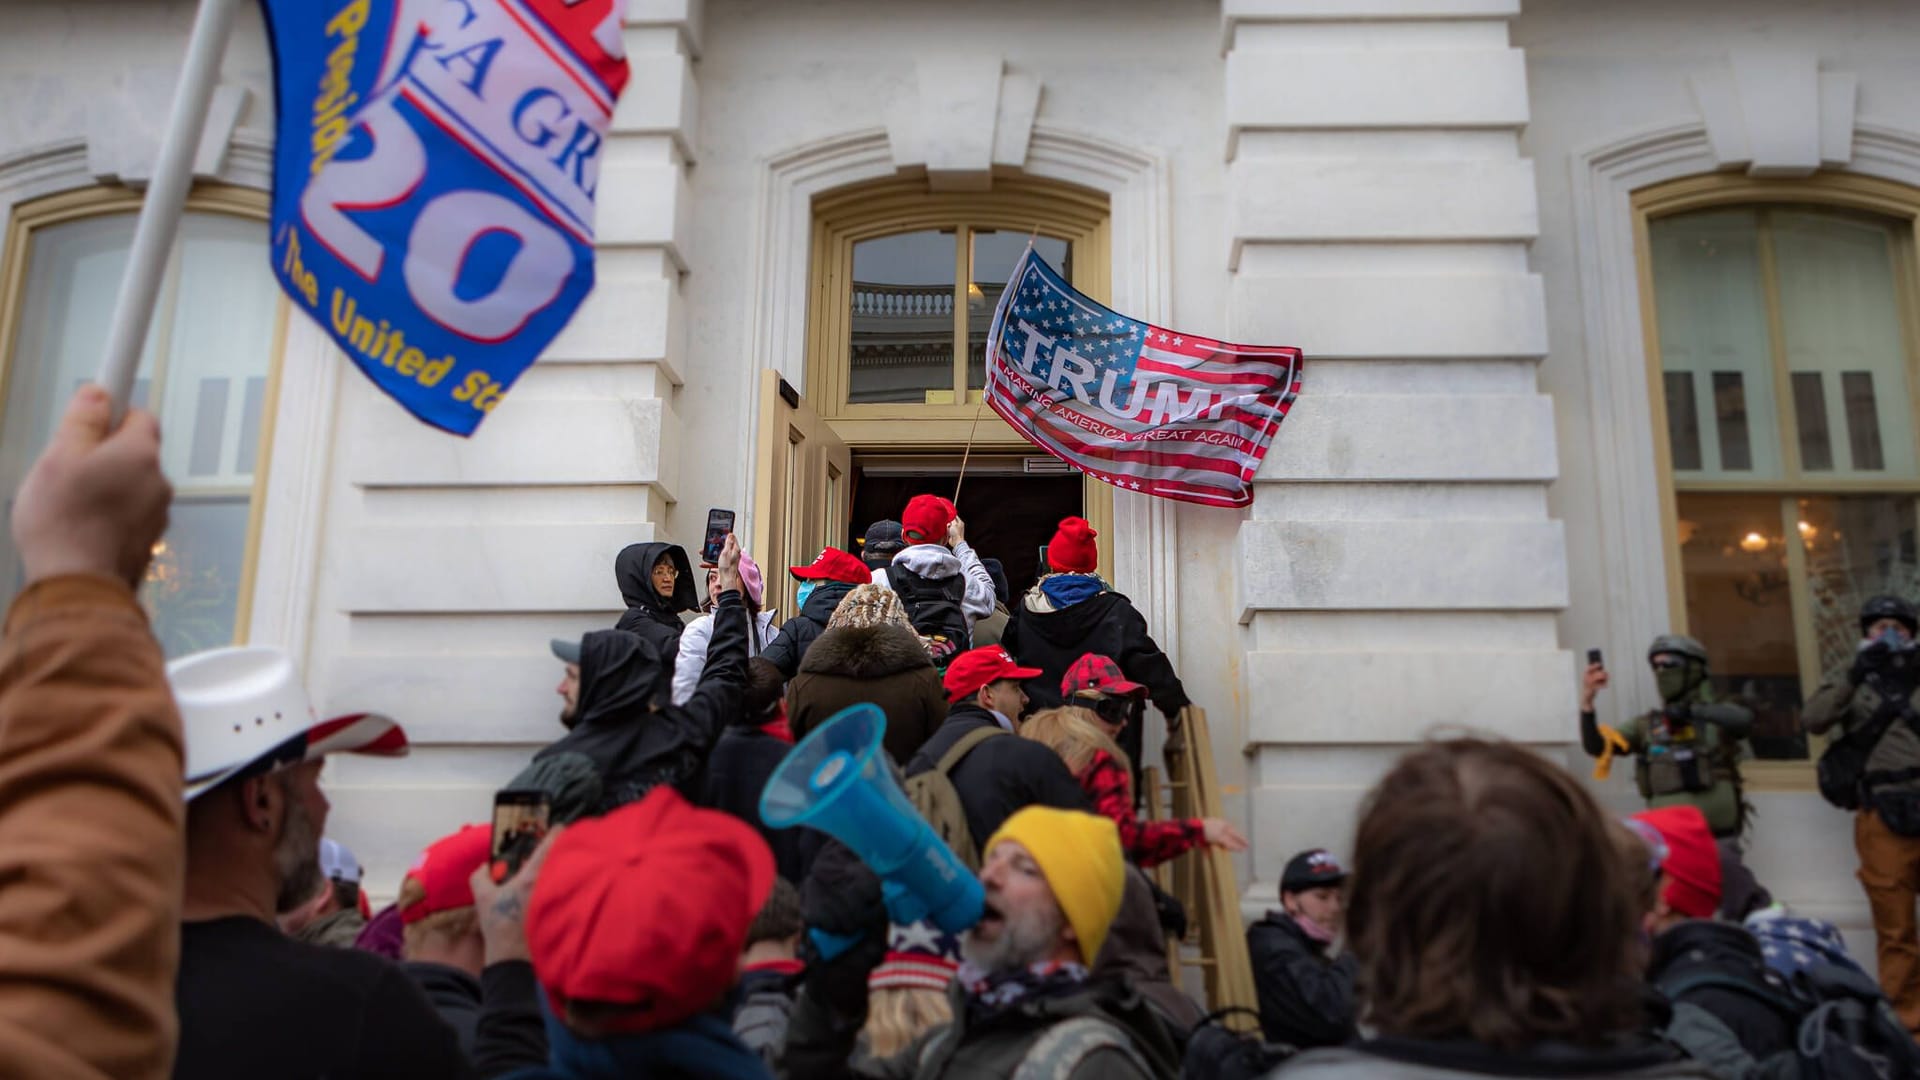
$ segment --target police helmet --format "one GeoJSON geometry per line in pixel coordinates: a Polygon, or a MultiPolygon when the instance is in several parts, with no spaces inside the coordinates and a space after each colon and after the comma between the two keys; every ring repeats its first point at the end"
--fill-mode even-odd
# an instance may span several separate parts
{"type": "Polygon", "coordinates": [[[1901,598],[1890,594],[1882,594],[1867,600],[1862,606],[1859,617],[1860,626],[1863,633],[1873,624],[1882,619],[1891,618],[1902,624],[1911,635],[1920,632],[1920,620],[1913,606],[1901,598]]]}
{"type": "Polygon", "coordinates": [[[1668,633],[1657,636],[1648,649],[1648,659],[1663,654],[1670,654],[1697,661],[1703,665],[1707,664],[1708,656],[1705,648],[1698,640],[1686,635],[1668,633]]]}

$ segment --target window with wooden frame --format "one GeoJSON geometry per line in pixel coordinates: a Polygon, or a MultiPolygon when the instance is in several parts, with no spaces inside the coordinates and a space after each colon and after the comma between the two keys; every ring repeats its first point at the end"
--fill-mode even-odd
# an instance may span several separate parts
{"type": "MultiPolygon", "coordinates": [[[[140,594],[169,657],[243,640],[248,619],[286,310],[268,264],[267,194],[238,188],[208,185],[191,193],[165,277],[135,384],[133,404],[156,412],[162,428],[162,466],[175,488],[168,532],[156,548],[140,594]]],[[[51,435],[73,391],[96,375],[141,199],[124,188],[93,188],[16,205],[7,231],[0,278],[0,485],[13,492],[51,435]]],[[[0,602],[10,601],[22,585],[19,559],[7,536],[0,546],[0,602]]]]}
{"type": "Polygon", "coordinates": [[[815,272],[810,312],[809,401],[852,442],[883,441],[898,431],[892,422],[964,424],[976,416],[984,384],[984,340],[1008,273],[1031,239],[1036,250],[1085,293],[1104,301],[1110,288],[1109,212],[1105,196],[1055,182],[1013,177],[996,179],[990,192],[929,193],[924,180],[887,181],[817,198],[815,205],[815,272]]]}
{"type": "MultiPolygon", "coordinates": [[[[934,454],[1015,457],[1043,455],[983,404],[986,334],[1009,272],[1031,239],[1036,251],[1088,296],[1106,303],[1111,291],[1110,209],[1106,195],[1056,181],[1020,176],[995,176],[990,191],[932,192],[924,178],[903,176],[821,195],[814,202],[805,399],[824,423],[855,455],[872,452],[934,454]]],[[[1111,565],[1112,489],[1098,481],[1084,479],[1082,512],[1100,532],[1101,565],[1111,565]]]]}
{"type": "Polygon", "coordinates": [[[1672,625],[1702,640],[1710,652],[1717,691],[1756,709],[1754,777],[1805,786],[1814,749],[1800,727],[1800,707],[1826,674],[1849,663],[1860,635],[1856,615],[1863,600],[1885,591],[1920,601],[1920,424],[1916,357],[1920,357],[1920,274],[1914,239],[1920,191],[1862,177],[1824,176],[1798,182],[1716,176],[1685,179],[1635,194],[1657,451],[1663,478],[1672,625]]]}

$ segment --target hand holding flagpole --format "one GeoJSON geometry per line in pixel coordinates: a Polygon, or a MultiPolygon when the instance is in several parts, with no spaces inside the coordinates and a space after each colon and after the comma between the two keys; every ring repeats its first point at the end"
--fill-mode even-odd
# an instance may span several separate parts
{"type": "Polygon", "coordinates": [[[220,64],[240,0],[200,0],[171,114],[138,218],[97,381],[109,392],[115,427],[127,409],[159,289],[191,182],[193,157],[199,145],[220,64]]]}

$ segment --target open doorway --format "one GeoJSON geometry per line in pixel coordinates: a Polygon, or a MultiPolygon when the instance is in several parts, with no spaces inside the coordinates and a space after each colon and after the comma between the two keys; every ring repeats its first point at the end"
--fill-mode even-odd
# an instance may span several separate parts
{"type": "MultiPolygon", "coordinates": [[[[958,509],[966,524],[968,541],[982,558],[1000,559],[1014,597],[1030,587],[1040,574],[1039,548],[1050,540],[1061,518],[1083,514],[1084,483],[1079,473],[1054,471],[1053,458],[976,455],[969,460],[958,509]]],[[[961,455],[854,455],[851,510],[846,549],[858,552],[858,542],[873,521],[898,518],[910,498],[921,493],[952,498],[961,463],[961,455]]]]}

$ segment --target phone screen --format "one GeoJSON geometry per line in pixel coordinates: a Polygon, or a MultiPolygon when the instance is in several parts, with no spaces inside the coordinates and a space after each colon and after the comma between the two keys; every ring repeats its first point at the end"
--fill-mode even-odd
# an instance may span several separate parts
{"type": "Polygon", "coordinates": [[[711,509],[708,516],[705,537],[702,547],[702,563],[707,564],[716,564],[725,543],[726,536],[734,530],[736,516],[733,510],[711,509]]]}
{"type": "Polygon", "coordinates": [[[503,882],[517,871],[538,846],[548,830],[551,810],[547,794],[542,790],[509,789],[496,792],[491,837],[490,873],[496,883],[503,882]]]}
{"type": "Polygon", "coordinates": [[[1587,661],[1589,666],[1603,664],[1601,650],[1597,648],[1590,648],[1587,652],[1587,661]]]}

